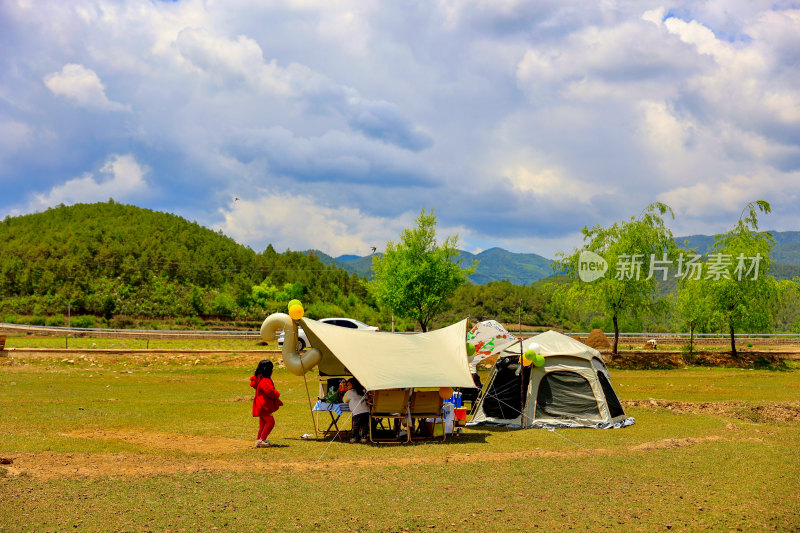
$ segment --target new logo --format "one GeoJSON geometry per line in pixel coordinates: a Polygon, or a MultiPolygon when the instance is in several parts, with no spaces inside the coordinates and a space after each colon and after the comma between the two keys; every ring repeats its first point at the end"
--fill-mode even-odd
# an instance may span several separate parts
{"type": "Polygon", "coordinates": [[[600,278],[603,277],[608,269],[608,264],[602,256],[590,251],[582,251],[579,257],[578,270],[578,275],[581,280],[585,282],[591,282],[600,278]]]}

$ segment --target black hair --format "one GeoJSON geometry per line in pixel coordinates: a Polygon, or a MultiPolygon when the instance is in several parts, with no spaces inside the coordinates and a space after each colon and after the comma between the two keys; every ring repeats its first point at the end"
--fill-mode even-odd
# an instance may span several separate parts
{"type": "Polygon", "coordinates": [[[255,376],[261,376],[267,378],[271,378],[273,370],[273,363],[269,360],[264,360],[260,361],[255,371],[255,376]]]}
{"type": "Polygon", "coordinates": [[[347,380],[349,382],[348,383],[352,384],[353,388],[358,394],[363,396],[366,392],[364,388],[360,383],[355,377],[352,377],[347,380]]]}

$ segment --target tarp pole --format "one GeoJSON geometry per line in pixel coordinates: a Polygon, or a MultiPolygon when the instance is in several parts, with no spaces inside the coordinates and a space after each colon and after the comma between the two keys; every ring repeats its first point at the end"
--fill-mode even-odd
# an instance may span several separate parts
{"type": "Polygon", "coordinates": [[[310,414],[312,419],[312,425],[314,426],[315,434],[315,440],[318,440],[318,435],[317,424],[314,418],[313,407],[311,403],[309,390],[307,385],[306,372],[303,364],[301,359],[301,366],[303,370],[303,376],[310,410],[310,414]]]}
{"type": "MultiPolygon", "coordinates": [[[[520,342],[520,392],[521,396],[520,399],[520,418],[521,428],[525,429],[524,428],[525,414],[525,402],[524,379],[524,374],[525,368],[524,363],[523,344],[524,343],[520,342]]],[[[521,327],[520,329],[520,338],[521,336],[521,327]]]]}
{"type": "Polygon", "coordinates": [[[521,306],[518,310],[518,327],[520,342],[520,408],[520,425],[524,430],[525,410],[525,402],[524,379],[524,370],[525,372],[524,360],[522,336],[521,325],[521,306]]]}

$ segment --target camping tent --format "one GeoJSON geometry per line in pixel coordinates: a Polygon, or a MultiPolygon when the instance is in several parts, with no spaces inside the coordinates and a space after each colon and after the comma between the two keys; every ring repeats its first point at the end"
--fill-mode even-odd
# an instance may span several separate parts
{"type": "Polygon", "coordinates": [[[518,427],[592,427],[599,428],[622,427],[633,424],[635,419],[626,417],[624,410],[611,384],[609,373],[598,351],[556,331],[549,331],[525,340],[522,345],[501,353],[491,372],[488,382],[475,408],[472,424],[500,425],[518,427]],[[520,355],[532,347],[545,359],[542,367],[520,365],[520,355]]]}
{"type": "Polygon", "coordinates": [[[468,365],[465,340],[466,334],[466,320],[438,330],[417,334],[397,334],[345,328],[304,318],[300,322],[313,347],[323,353],[318,369],[322,376],[354,375],[367,390],[400,388],[455,387],[470,387],[474,385],[468,365]]]}

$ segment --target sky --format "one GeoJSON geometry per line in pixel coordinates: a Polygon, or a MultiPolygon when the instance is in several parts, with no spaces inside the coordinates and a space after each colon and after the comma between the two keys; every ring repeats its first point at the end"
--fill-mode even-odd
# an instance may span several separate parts
{"type": "Polygon", "coordinates": [[[674,235],[715,234],[731,228],[749,201],[767,199],[774,211],[761,217],[761,229],[800,231],[800,3],[775,0],[642,1],[586,0],[435,0],[387,2],[356,0],[184,0],[172,1],[0,0],[0,218],[39,212],[58,205],[109,200],[176,214],[221,232],[260,252],[271,243],[277,251],[318,249],[333,256],[381,251],[425,209],[435,209],[439,237],[458,234],[460,248],[475,253],[494,247],[551,257],[581,245],[581,228],[636,217],[653,201],[666,202],[676,215],[667,222],[674,235]]]}

